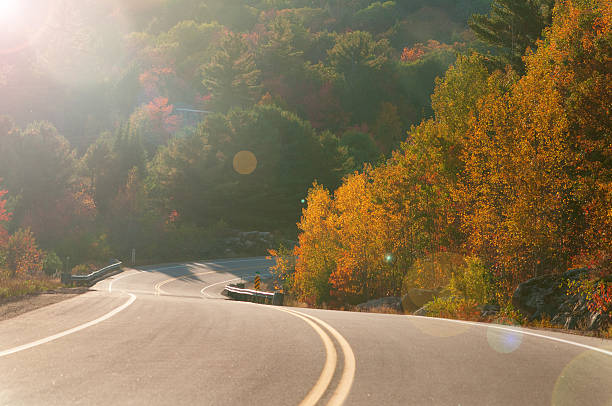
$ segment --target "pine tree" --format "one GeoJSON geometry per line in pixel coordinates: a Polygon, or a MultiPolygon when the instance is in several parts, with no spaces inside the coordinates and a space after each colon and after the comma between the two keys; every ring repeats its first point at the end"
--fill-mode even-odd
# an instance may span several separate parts
{"type": "Polygon", "coordinates": [[[527,48],[535,49],[537,40],[540,39],[543,29],[552,23],[552,9],[554,5],[554,0],[494,0],[489,15],[476,14],[469,20],[469,25],[472,30],[480,39],[489,44],[499,48],[498,63],[505,65],[509,64],[520,73],[524,73],[525,68],[522,58],[527,48]]]}
{"type": "Polygon", "coordinates": [[[239,34],[228,33],[210,63],[203,67],[203,83],[213,95],[211,103],[215,112],[226,112],[233,106],[247,107],[257,99],[259,87],[259,77],[260,73],[255,64],[253,55],[250,51],[247,44],[239,34]]]}

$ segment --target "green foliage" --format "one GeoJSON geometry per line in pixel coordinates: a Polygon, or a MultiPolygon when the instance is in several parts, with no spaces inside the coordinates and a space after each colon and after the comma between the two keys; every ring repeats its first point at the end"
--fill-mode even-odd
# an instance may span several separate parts
{"type": "Polygon", "coordinates": [[[356,12],[354,16],[354,20],[357,27],[368,30],[375,33],[383,32],[390,28],[396,21],[398,17],[396,3],[395,1],[388,1],[382,2],[378,1],[372,3],[367,7],[356,12]]]}
{"type": "Polygon", "coordinates": [[[74,275],[87,275],[96,270],[94,265],[87,264],[81,264],[74,266],[71,270],[71,274],[74,275]]]}
{"type": "Polygon", "coordinates": [[[480,317],[480,310],[476,301],[472,299],[460,297],[451,296],[449,297],[439,297],[428,303],[425,306],[428,316],[456,319],[479,321],[480,317]]]}
{"type": "Polygon", "coordinates": [[[331,185],[338,181],[338,169],[342,167],[344,158],[338,147],[337,140],[329,133],[318,134],[306,123],[293,114],[274,106],[257,106],[250,110],[235,110],[226,115],[214,115],[201,125],[196,135],[185,139],[177,140],[158,154],[151,167],[150,190],[156,195],[167,212],[176,210],[180,213],[182,221],[205,225],[222,218],[234,227],[280,227],[297,219],[300,203],[310,183],[316,179],[331,185]],[[239,151],[249,151],[256,157],[256,166],[252,172],[241,174],[236,169],[239,151]]]}
{"type": "Polygon", "coordinates": [[[379,148],[377,147],[370,134],[364,133],[354,130],[350,130],[342,135],[339,145],[346,148],[350,160],[352,161],[347,164],[354,170],[361,170],[365,164],[369,163],[372,164],[380,157],[381,153],[379,148]]]}
{"type": "Polygon", "coordinates": [[[469,23],[470,27],[480,39],[499,48],[500,64],[509,64],[517,71],[523,73],[525,68],[521,58],[527,49],[535,50],[537,41],[541,38],[544,28],[550,26],[552,19],[552,10],[555,3],[554,0],[494,0],[492,4],[490,14],[486,15],[479,14],[472,17],[469,23]]]}
{"type": "Polygon", "coordinates": [[[449,288],[452,294],[467,299],[472,300],[479,304],[485,304],[490,303],[493,298],[493,287],[490,278],[490,274],[479,258],[467,258],[465,267],[459,269],[458,272],[453,274],[450,281],[449,288]]]}
{"type": "Polygon", "coordinates": [[[63,263],[56,253],[54,251],[50,251],[45,254],[44,259],[42,265],[42,269],[44,273],[48,276],[55,276],[63,270],[63,263]]]}
{"type": "Polygon", "coordinates": [[[211,103],[214,110],[221,113],[227,112],[232,107],[246,107],[258,99],[259,89],[259,77],[260,73],[255,64],[253,55],[243,37],[237,34],[228,33],[216,50],[210,62],[203,67],[203,83],[213,96],[211,103]]]}

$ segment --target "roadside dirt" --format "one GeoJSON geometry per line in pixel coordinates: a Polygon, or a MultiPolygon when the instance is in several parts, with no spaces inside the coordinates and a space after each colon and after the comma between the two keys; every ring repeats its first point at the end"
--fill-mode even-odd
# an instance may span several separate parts
{"type": "Polygon", "coordinates": [[[37,294],[23,296],[5,299],[0,299],[0,321],[12,318],[36,309],[50,305],[79,295],[88,291],[88,287],[78,287],[76,288],[62,288],[37,294]]]}

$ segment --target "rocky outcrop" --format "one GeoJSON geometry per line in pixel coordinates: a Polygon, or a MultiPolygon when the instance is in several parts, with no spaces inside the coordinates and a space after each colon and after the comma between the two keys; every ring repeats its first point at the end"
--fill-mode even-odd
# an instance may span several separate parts
{"type": "Polygon", "coordinates": [[[513,306],[527,316],[530,321],[537,320],[547,317],[555,325],[568,329],[581,329],[596,330],[600,329],[605,321],[601,314],[589,311],[586,299],[580,295],[567,295],[567,282],[578,279],[586,273],[588,269],[573,269],[559,275],[545,275],[530,279],[520,284],[515,291],[512,298],[513,306]]]}
{"type": "Polygon", "coordinates": [[[363,303],[359,304],[356,307],[357,310],[367,312],[375,310],[380,310],[386,308],[394,311],[401,312],[402,310],[401,303],[401,299],[398,297],[386,297],[382,298],[376,299],[363,303]]]}
{"type": "Polygon", "coordinates": [[[266,253],[268,249],[275,247],[273,235],[269,232],[250,231],[248,232],[238,232],[235,234],[222,240],[223,249],[225,255],[231,256],[234,254],[252,253],[255,255],[261,255],[266,253]]]}

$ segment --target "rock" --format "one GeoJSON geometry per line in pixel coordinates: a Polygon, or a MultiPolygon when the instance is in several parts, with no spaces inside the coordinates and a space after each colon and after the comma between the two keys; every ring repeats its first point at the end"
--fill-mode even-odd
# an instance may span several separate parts
{"type": "Polygon", "coordinates": [[[530,321],[546,317],[550,318],[552,324],[568,329],[579,329],[597,330],[606,326],[609,321],[607,317],[598,313],[592,312],[588,309],[587,300],[579,294],[573,295],[567,295],[566,281],[576,280],[582,277],[589,269],[573,269],[559,275],[545,275],[530,279],[520,284],[515,291],[512,298],[512,305],[527,316],[530,321]]]}
{"type": "Polygon", "coordinates": [[[401,303],[402,307],[405,312],[412,312],[424,306],[428,302],[439,296],[439,290],[422,289],[416,288],[410,288],[407,292],[401,299],[401,303]]]}
{"type": "Polygon", "coordinates": [[[603,318],[600,312],[593,312],[595,313],[591,313],[588,328],[589,331],[598,330],[601,326],[602,320],[603,318]]]}
{"type": "Polygon", "coordinates": [[[568,317],[567,317],[565,322],[563,326],[564,329],[574,329],[576,325],[576,321],[574,317],[570,316],[568,317]]]}
{"type": "Polygon", "coordinates": [[[498,305],[490,304],[485,304],[481,309],[481,317],[494,316],[500,311],[500,307],[498,305]]]}
{"type": "Polygon", "coordinates": [[[372,311],[372,310],[385,307],[396,311],[400,311],[402,310],[400,301],[402,300],[398,297],[385,297],[383,298],[376,299],[363,303],[359,304],[355,307],[361,311],[372,311]]]}
{"type": "Polygon", "coordinates": [[[427,312],[428,313],[426,308],[425,306],[420,308],[414,312],[413,311],[413,315],[422,316],[427,316],[427,312]]]}
{"type": "Polygon", "coordinates": [[[519,284],[512,297],[512,303],[514,307],[518,309],[532,320],[540,318],[545,315],[552,318],[558,314],[561,307],[566,307],[570,302],[573,305],[578,301],[579,297],[567,297],[563,280],[574,280],[580,277],[584,273],[588,271],[587,269],[574,269],[566,272],[560,275],[545,275],[536,277],[519,284]]]}

